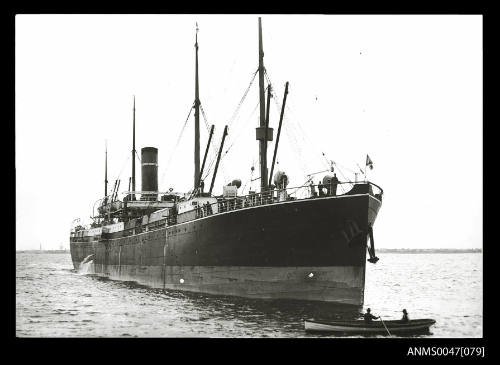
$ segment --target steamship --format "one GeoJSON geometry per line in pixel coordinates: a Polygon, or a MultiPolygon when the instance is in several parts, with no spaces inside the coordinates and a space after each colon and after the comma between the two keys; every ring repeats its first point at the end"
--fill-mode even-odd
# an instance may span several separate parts
{"type": "Polygon", "coordinates": [[[202,178],[210,143],[214,129],[212,125],[203,161],[200,169],[200,131],[199,122],[200,108],[198,74],[198,28],[196,33],[195,54],[195,83],[194,118],[195,132],[194,165],[194,183],[187,194],[158,191],[158,149],[154,147],[141,148],[142,190],[136,190],[135,171],[136,150],[135,145],[135,96],[133,109],[132,168],[128,191],[118,194],[119,181],[115,182],[112,193],[108,192],[107,167],[107,150],[105,161],[104,197],[96,201],[97,210],[90,225],[74,224],[70,236],[71,258],[76,271],[90,262],[93,274],[117,280],[132,281],[155,288],[251,298],[284,299],[339,303],[360,306],[364,299],[365,273],[367,262],[376,262],[373,234],[373,226],[381,205],[383,190],[370,181],[339,181],[332,177],[329,169],[318,186],[312,183],[292,188],[288,187],[288,176],[282,171],[277,171],[273,176],[288,88],[286,82],[272,163],[268,172],[268,143],[273,141],[274,131],[269,125],[270,87],[265,104],[264,59],[261,21],[259,17],[258,22],[259,48],[259,64],[258,69],[260,116],[255,136],[259,146],[260,191],[250,191],[245,195],[239,194],[241,181],[235,180],[224,186],[222,195],[216,196],[212,191],[228,129],[224,129],[210,188],[206,190],[202,178]],[[337,193],[337,187],[346,187],[342,193],[337,193]]]}

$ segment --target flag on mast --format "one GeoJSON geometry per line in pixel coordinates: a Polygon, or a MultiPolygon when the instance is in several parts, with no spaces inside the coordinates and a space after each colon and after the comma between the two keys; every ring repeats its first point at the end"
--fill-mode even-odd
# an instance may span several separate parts
{"type": "Polygon", "coordinates": [[[366,157],[366,166],[367,166],[371,169],[373,169],[373,163],[368,154],[366,157]]]}

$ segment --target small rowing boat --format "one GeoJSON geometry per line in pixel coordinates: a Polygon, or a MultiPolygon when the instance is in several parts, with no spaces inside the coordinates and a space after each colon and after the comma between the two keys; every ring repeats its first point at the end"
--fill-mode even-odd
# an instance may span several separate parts
{"type": "Polygon", "coordinates": [[[417,319],[415,320],[403,321],[399,320],[377,321],[372,321],[371,323],[367,323],[363,320],[339,321],[322,322],[309,320],[304,320],[305,330],[308,332],[335,332],[365,334],[380,334],[407,333],[421,332],[428,331],[430,326],[436,323],[434,319],[417,319]]]}

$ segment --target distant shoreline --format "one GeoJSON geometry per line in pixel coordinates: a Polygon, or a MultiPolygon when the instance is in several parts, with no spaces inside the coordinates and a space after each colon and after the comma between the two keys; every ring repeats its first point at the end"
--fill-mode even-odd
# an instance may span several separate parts
{"type": "MultiPolygon", "coordinates": [[[[403,249],[396,249],[380,248],[375,251],[379,253],[482,253],[482,249],[407,249],[401,248],[403,249]]],[[[70,253],[70,250],[38,250],[17,250],[16,253],[26,253],[41,254],[52,253],[56,254],[63,253],[70,253]]]]}
{"type": "Polygon", "coordinates": [[[380,248],[375,250],[378,252],[383,253],[482,253],[482,249],[440,249],[436,248],[432,249],[388,249],[380,248]]]}
{"type": "Polygon", "coordinates": [[[37,254],[54,253],[70,253],[70,251],[68,250],[40,250],[35,249],[31,250],[16,250],[16,253],[30,253],[37,254]]]}

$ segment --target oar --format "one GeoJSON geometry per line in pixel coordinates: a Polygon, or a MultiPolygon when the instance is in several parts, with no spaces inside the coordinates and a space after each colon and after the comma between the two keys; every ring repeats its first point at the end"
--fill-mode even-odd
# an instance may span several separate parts
{"type": "Polygon", "coordinates": [[[389,336],[393,337],[392,336],[385,324],[381,316],[379,316],[380,319],[383,324],[389,335],[389,336]]]}

